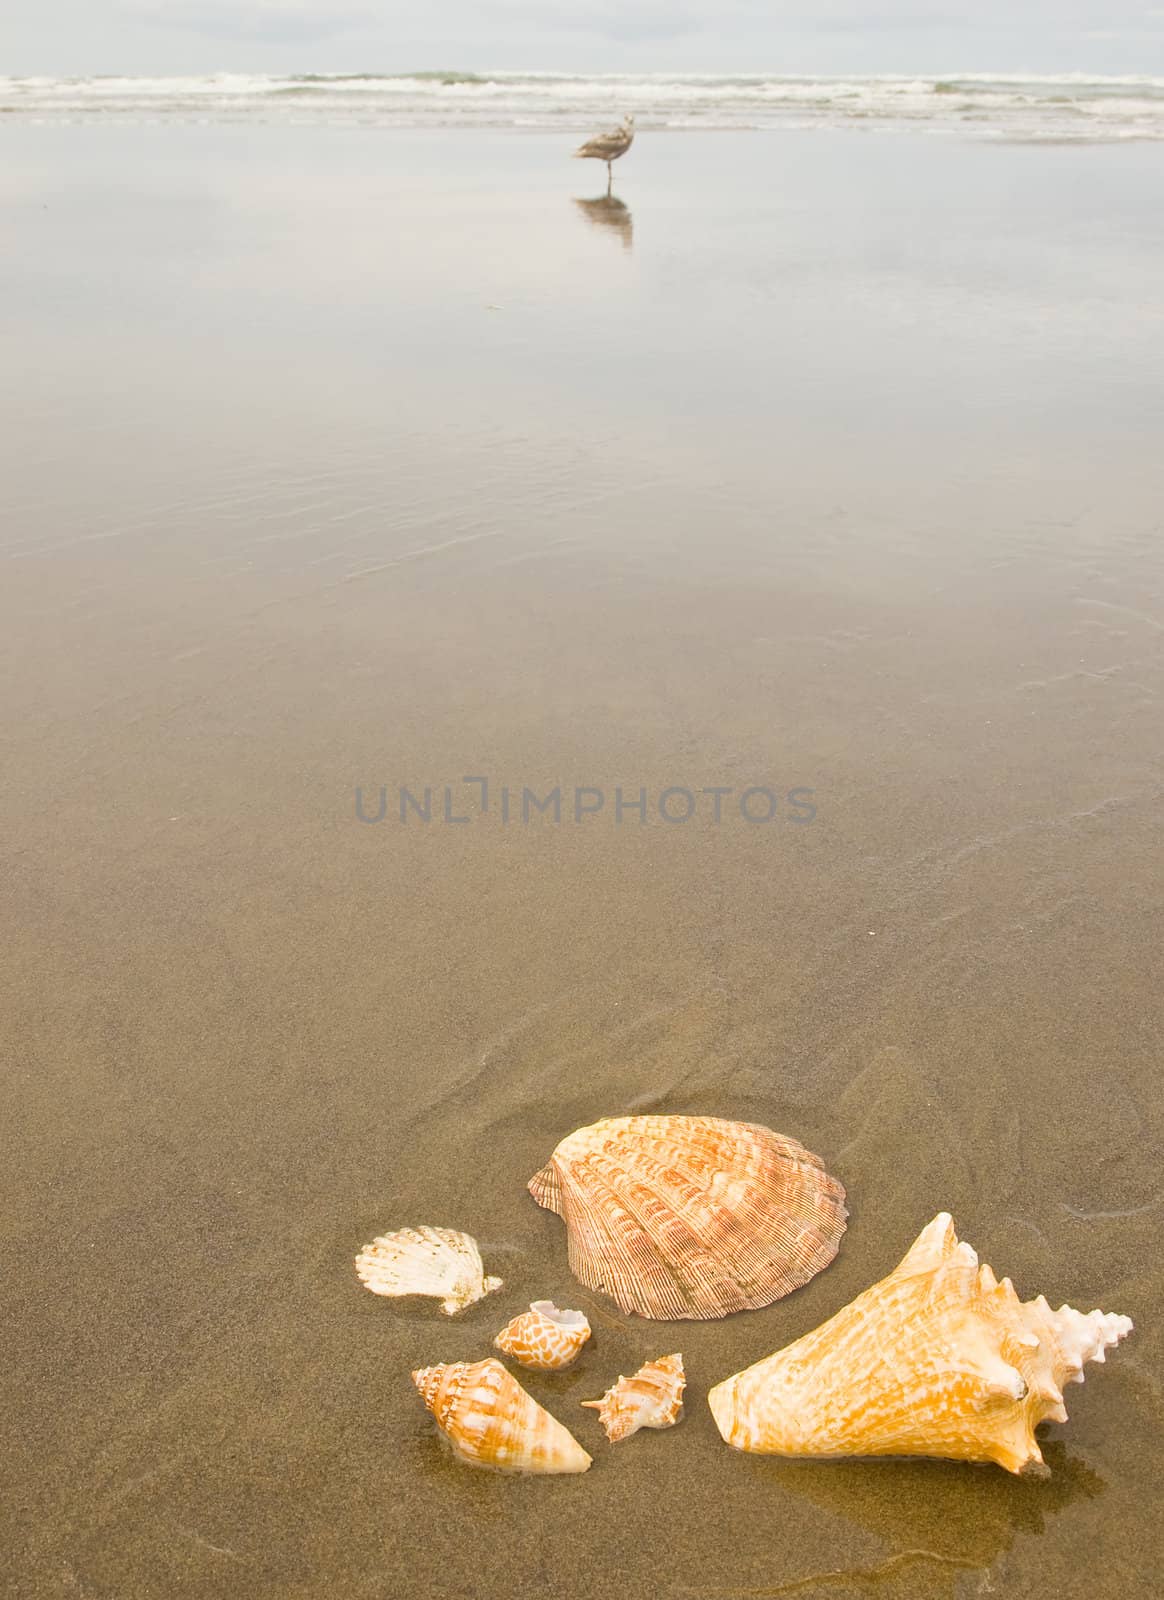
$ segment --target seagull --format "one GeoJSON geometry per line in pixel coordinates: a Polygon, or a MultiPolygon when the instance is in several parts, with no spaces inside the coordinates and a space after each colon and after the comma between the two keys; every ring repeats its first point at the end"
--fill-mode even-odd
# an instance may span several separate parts
{"type": "Polygon", "coordinates": [[[574,153],[575,157],[604,159],[608,166],[608,190],[612,179],[611,163],[624,154],[631,146],[634,136],[634,117],[629,113],[618,128],[601,134],[583,144],[574,153]]]}

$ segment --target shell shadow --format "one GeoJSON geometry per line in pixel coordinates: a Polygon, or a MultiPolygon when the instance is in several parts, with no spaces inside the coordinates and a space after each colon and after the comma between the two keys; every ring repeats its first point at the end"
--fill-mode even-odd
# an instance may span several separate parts
{"type": "Polygon", "coordinates": [[[781,1490],[847,1521],[883,1540],[892,1553],[885,1564],[887,1571],[899,1563],[921,1561],[940,1594],[946,1581],[953,1587],[960,1572],[987,1570],[1010,1549],[1017,1534],[1041,1534],[1045,1523],[1075,1501],[1093,1498],[1105,1492],[1105,1480],[1057,1439],[1039,1441],[1050,1472],[1048,1478],[1015,1478],[990,1465],[903,1459],[767,1463],[781,1490]]]}

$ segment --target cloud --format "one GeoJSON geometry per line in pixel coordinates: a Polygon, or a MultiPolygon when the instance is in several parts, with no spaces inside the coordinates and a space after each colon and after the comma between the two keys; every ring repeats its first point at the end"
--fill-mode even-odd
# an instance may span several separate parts
{"type": "Polygon", "coordinates": [[[378,14],[372,6],[362,4],[337,6],[316,0],[120,0],[118,10],[129,19],[211,38],[246,40],[310,41],[333,38],[374,24],[378,14]]]}
{"type": "Polygon", "coordinates": [[[1164,72],[1163,0],[976,0],[972,8],[962,0],[36,0],[36,4],[6,0],[3,71],[17,73],[330,72],[436,70],[686,71],[889,72],[1032,71],[1164,72]]]}

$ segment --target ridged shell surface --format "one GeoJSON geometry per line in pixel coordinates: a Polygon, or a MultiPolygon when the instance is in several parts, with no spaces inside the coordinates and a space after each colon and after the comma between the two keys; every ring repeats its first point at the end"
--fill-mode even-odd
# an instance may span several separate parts
{"type": "Polygon", "coordinates": [[[414,1371],[411,1378],[459,1458],[468,1464],[500,1472],[545,1474],[585,1472],[592,1460],[566,1428],[537,1403],[495,1357],[476,1362],[439,1365],[414,1371]]]}
{"type": "Polygon", "coordinates": [[[759,1125],[707,1117],[669,1116],[613,1117],[576,1131],[559,1144],[548,1163],[527,1185],[536,1202],[560,1215],[566,1223],[570,1268],[584,1286],[610,1294],[623,1311],[657,1319],[710,1319],[769,1304],[808,1281],[834,1258],[845,1224],[844,1190],[816,1157],[794,1141],[759,1125]]]}
{"type": "Polygon", "coordinates": [[[1012,1473],[1046,1473],[1034,1430],[1042,1420],[1067,1421],[1061,1388],[1066,1381],[1082,1381],[1086,1361],[1104,1362],[1104,1352],[1133,1329],[1129,1318],[1097,1311],[1082,1313],[1066,1305],[1054,1312],[1043,1297],[1021,1303],[1009,1279],[1000,1282],[969,1245],[958,1241],[950,1215],[941,1213],[925,1228],[899,1266],[812,1333],[711,1389],[708,1401],[723,1439],[738,1449],[791,1456],[921,1455],[998,1463],[1012,1473]]]}
{"type": "Polygon", "coordinates": [[[501,1278],[485,1276],[478,1246],[470,1235],[451,1229],[426,1226],[403,1229],[376,1239],[355,1258],[356,1273],[371,1292],[384,1296],[422,1295],[441,1299],[444,1313],[452,1315],[502,1286],[501,1278]]]}
{"type": "Polygon", "coordinates": [[[585,1406],[597,1409],[610,1443],[615,1443],[645,1427],[659,1429],[670,1427],[680,1420],[685,1379],[681,1353],[675,1353],[644,1364],[631,1378],[621,1377],[600,1400],[580,1402],[585,1406]]]}
{"type": "Polygon", "coordinates": [[[494,1346],[522,1365],[532,1369],[561,1370],[574,1362],[591,1333],[589,1322],[582,1312],[574,1310],[560,1310],[550,1300],[531,1303],[530,1310],[514,1318],[494,1339],[494,1346]]]}

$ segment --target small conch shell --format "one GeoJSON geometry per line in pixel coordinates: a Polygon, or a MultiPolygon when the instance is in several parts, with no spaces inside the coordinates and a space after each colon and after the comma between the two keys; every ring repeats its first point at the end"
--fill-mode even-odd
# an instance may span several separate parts
{"type": "Polygon", "coordinates": [[[511,1473],[578,1473],[586,1471],[592,1460],[564,1426],[534,1400],[495,1357],[475,1363],[456,1363],[415,1370],[411,1378],[459,1458],[470,1465],[511,1473]]]}
{"type": "Polygon", "coordinates": [[[514,1318],[494,1339],[494,1346],[510,1356],[522,1366],[543,1370],[561,1370],[574,1361],[591,1333],[589,1322],[581,1311],[558,1309],[551,1300],[532,1302],[529,1311],[514,1318]]]}
{"type": "Polygon", "coordinates": [[[834,1258],[845,1226],[844,1190],[815,1157],[796,1142],[761,1126],[701,1116],[662,1115],[609,1118],[577,1131],[559,1143],[548,1164],[528,1182],[533,1199],[565,1219],[570,1268],[584,1286],[611,1294],[622,1310],[657,1319],[708,1319],[767,1305],[808,1281],[834,1258]]]}
{"type": "Polygon", "coordinates": [[[449,1229],[426,1226],[405,1229],[374,1239],[355,1259],[356,1272],[367,1289],[381,1296],[421,1295],[440,1298],[445,1314],[452,1315],[502,1286],[501,1278],[485,1276],[477,1243],[467,1234],[449,1229]]]}
{"type": "Polygon", "coordinates": [[[583,1401],[582,1405],[597,1409],[610,1443],[615,1443],[645,1427],[660,1429],[675,1425],[680,1418],[685,1379],[681,1354],[675,1353],[645,1364],[631,1378],[621,1377],[599,1400],[583,1401]]]}
{"type": "Polygon", "coordinates": [[[968,1244],[958,1242],[950,1215],[942,1212],[922,1232],[898,1267],[826,1322],[790,1346],[715,1386],[707,1398],[722,1438],[738,1449],[791,1456],[920,1455],[998,1463],[1013,1474],[1047,1472],[1033,1431],[1043,1420],[1067,1421],[1061,1389],[1066,1380],[1082,1381],[1086,1361],[1104,1362],[1104,1352],[1133,1329],[1129,1318],[1096,1310],[1085,1314],[1065,1305],[1054,1312],[1043,1297],[1021,1303],[1009,1279],[999,1281],[968,1244]]]}

